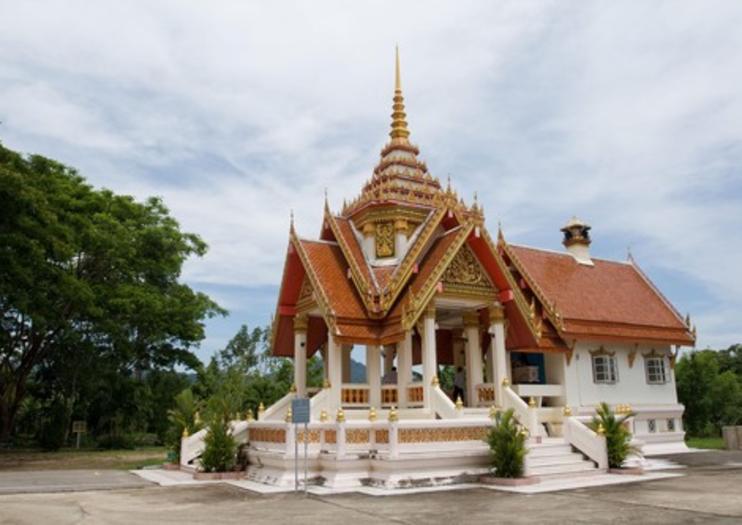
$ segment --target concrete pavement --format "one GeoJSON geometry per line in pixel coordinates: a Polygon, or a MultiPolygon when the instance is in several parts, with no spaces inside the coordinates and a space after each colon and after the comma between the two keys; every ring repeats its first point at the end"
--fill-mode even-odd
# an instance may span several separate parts
{"type": "Polygon", "coordinates": [[[42,470],[38,471],[0,471],[0,494],[35,493],[42,493],[76,491],[121,489],[145,487],[152,484],[139,477],[126,471],[116,470],[42,470]]]}
{"type": "Polygon", "coordinates": [[[693,463],[685,471],[685,476],[645,482],[534,495],[515,494],[482,489],[475,489],[383,497],[354,494],[303,497],[290,494],[261,495],[224,484],[133,489],[49,494],[21,494],[0,496],[0,523],[26,524],[45,523],[76,523],[84,519],[86,523],[249,523],[253,524],[299,523],[331,525],[352,523],[356,525],[383,523],[427,524],[446,523],[634,523],[742,523],[742,454],[718,452],[695,454],[673,459],[693,463]]]}

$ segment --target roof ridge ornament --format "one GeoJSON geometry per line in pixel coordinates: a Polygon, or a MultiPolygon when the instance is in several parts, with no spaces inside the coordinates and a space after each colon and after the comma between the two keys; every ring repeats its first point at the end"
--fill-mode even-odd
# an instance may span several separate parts
{"type": "Polygon", "coordinates": [[[390,136],[392,140],[397,139],[401,139],[406,143],[410,133],[407,126],[404,99],[402,92],[400,66],[399,47],[395,45],[395,87],[393,101],[393,109],[390,136]]]}

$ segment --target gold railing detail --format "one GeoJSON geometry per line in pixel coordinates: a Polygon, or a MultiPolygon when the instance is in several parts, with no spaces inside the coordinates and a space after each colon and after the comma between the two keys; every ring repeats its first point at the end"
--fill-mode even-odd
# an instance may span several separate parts
{"type": "Polygon", "coordinates": [[[477,389],[477,397],[479,403],[494,402],[495,400],[495,393],[494,386],[478,386],[477,389]]]}
{"type": "Polygon", "coordinates": [[[392,388],[382,388],[381,395],[382,393],[382,405],[396,405],[398,402],[398,392],[396,387],[392,388]]]}
{"type": "Polygon", "coordinates": [[[414,403],[422,403],[424,400],[423,388],[422,385],[417,385],[408,387],[408,401],[414,403]]]}
{"type": "Polygon", "coordinates": [[[342,388],[341,395],[341,399],[343,404],[361,404],[361,405],[369,403],[369,391],[367,387],[360,388],[342,388]]]}

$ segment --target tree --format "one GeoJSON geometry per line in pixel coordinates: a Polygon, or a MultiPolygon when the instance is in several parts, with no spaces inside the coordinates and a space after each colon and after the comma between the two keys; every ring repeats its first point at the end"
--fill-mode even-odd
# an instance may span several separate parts
{"type": "Polygon", "coordinates": [[[120,364],[120,368],[140,375],[145,370],[182,364],[193,367],[199,362],[190,349],[204,337],[203,319],[224,312],[211,299],[178,281],[183,262],[190,256],[202,256],[207,246],[197,235],[182,232],[161,201],[155,197],[141,203],[128,196],[118,196],[107,190],[94,190],[72,169],[40,156],[24,157],[0,145],[0,253],[0,371],[0,443],[9,439],[19,410],[26,395],[29,379],[44,361],[76,360],[77,349],[84,348],[96,357],[104,355],[120,364]]]}
{"type": "Polygon", "coordinates": [[[267,331],[256,327],[250,332],[247,325],[243,324],[235,335],[228,343],[226,347],[218,353],[218,357],[219,365],[223,368],[236,367],[245,373],[249,372],[259,363],[259,346],[264,341],[267,331]]]}
{"type": "Polygon", "coordinates": [[[742,375],[738,373],[740,361],[738,344],[724,351],[704,350],[691,352],[680,358],[675,368],[679,401],[685,406],[684,422],[688,434],[697,436],[719,436],[722,426],[739,424],[742,420],[742,375]]]}

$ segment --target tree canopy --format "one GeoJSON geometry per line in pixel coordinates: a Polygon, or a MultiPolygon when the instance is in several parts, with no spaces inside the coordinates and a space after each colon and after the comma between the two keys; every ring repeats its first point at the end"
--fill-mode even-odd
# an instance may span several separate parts
{"type": "Polygon", "coordinates": [[[48,383],[37,383],[35,387],[49,389],[47,400],[58,397],[63,405],[80,394],[81,374],[109,368],[116,374],[133,375],[180,366],[196,367],[199,363],[191,349],[204,337],[204,319],[223,312],[214,301],[179,281],[184,260],[205,254],[207,246],[196,234],[183,232],[158,197],[139,202],[132,197],[93,188],[73,169],[39,155],[23,156],[0,145],[0,347],[0,442],[8,440],[33,376],[47,374],[48,383]]]}
{"type": "Polygon", "coordinates": [[[710,349],[690,352],[680,358],[675,368],[679,401],[685,405],[684,419],[686,431],[693,436],[718,436],[722,426],[742,424],[742,345],[734,345],[725,350],[716,351],[710,349]]]}

